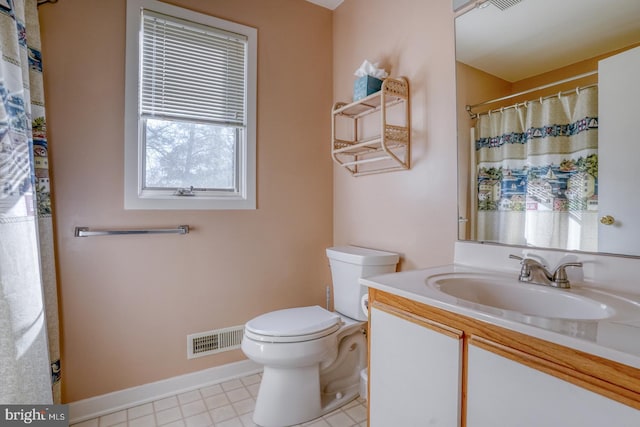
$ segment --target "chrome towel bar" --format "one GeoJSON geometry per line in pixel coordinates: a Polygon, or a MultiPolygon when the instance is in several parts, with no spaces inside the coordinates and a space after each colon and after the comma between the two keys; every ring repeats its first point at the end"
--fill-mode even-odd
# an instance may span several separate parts
{"type": "Polygon", "coordinates": [[[176,228],[170,229],[143,229],[121,230],[91,230],[87,227],[75,227],[75,237],[102,236],[107,235],[122,235],[145,234],[189,234],[189,225],[181,225],[176,228]]]}

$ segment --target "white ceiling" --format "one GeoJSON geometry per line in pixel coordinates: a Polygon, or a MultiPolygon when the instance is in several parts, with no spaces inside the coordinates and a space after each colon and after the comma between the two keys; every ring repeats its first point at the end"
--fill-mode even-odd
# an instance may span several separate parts
{"type": "Polygon", "coordinates": [[[536,75],[627,46],[640,41],[640,0],[525,0],[503,11],[491,4],[484,8],[476,8],[456,18],[456,60],[512,82],[536,75]]]}
{"type": "Polygon", "coordinates": [[[344,0],[306,0],[308,1],[326,8],[333,10],[340,5],[343,1],[344,0]]]}

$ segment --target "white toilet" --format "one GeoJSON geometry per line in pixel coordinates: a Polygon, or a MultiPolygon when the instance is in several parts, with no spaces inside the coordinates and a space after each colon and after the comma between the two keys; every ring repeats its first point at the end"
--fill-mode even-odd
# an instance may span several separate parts
{"type": "Polygon", "coordinates": [[[252,420],[261,427],[282,427],[297,424],[317,418],[347,403],[359,395],[360,371],[367,365],[366,315],[362,308],[361,300],[367,289],[358,282],[358,278],[394,272],[399,258],[398,254],[351,246],[332,247],[325,250],[330,261],[333,286],[335,313],[318,306],[293,308],[275,311],[261,315],[246,323],[241,349],[249,359],[265,366],[252,420]]]}

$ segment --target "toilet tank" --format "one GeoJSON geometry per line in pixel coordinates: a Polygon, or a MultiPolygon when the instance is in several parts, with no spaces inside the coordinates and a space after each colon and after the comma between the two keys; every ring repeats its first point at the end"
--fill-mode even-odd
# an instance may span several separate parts
{"type": "Polygon", "coordinates": [[[395,272],[400,255],[395,253],[354,246],[339,246],[326,249],[327,257],[329,258],[333,285],[334,307],[335,311],[356,320],[368,320],[361,308],[361,297],[367,293],[367,288],[359,283],[359,278],[395,272]]]}

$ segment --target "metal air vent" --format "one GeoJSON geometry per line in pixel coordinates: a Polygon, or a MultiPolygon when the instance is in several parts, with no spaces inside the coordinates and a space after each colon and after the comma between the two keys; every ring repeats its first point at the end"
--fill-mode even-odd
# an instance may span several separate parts
{"type": "Polygon", "coordinates": [[[524,0],[490,0],[490,2],[501,10],[503,11],[519,3],[524,0]]]}
{"type": "Polygon", "coordinates": [[[205,356],[221,352],[240,348],[244,330],[244,325],[232,327],[187,335],[187,355],[188,359],[205,356]]]}

